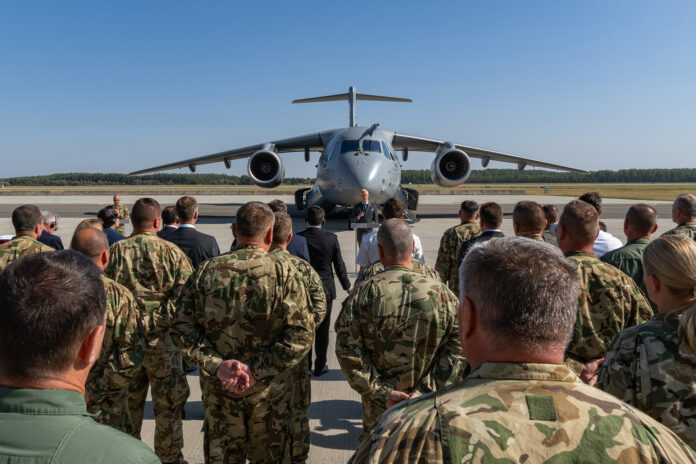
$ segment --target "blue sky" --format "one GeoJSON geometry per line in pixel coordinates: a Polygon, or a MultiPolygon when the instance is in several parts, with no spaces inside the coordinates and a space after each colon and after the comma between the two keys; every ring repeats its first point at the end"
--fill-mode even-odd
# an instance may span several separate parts
{"type": "MultiPolygon", "coordinates": [[[[502,151],[589,170],[667,167],[696,167],[696,1],[592,1],[574,2],[493,0],[485,2],[295,2],[71,1],[0,1],[0,177],[82,171],[124,172],[275,139],[346,126],[349,110],[345,102],[291,105],[292,99],[344,92],[352,84],[361,92],[413,98],[413,103],[358,102],[357,115],[361,126],[377,122],[388,129],[502,151]]],[[[305,164],[300,153],[285,157],[287,176],[315,176],[314,161],[305,164]]],[[[407,169],[428,168],[433,155],[414,152],[403,166],[407,169]]],[[[199,171],[245,174],[246,162],[237,161],[229,172],[220,164],[199,171]]],[[[489,167],[509,167],[498,162],[489,167]]]]}

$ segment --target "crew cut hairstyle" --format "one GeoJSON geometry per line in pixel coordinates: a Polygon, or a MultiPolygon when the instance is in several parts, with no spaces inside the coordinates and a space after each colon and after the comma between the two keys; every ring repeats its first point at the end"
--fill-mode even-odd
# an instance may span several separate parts
{"type": "Polygon", "coordinates": [[[161,215],[162,221],[164,225],[168,225],[175,224],[178,218],[176,210],[174,206],[167,206],[162,210],[161,215]]]}
{"type": "Polygon", "coordinates": [[[559,214],[558,209],[555,205],[551,204],[547,204],[542,206],[545,216],[549,226],[555,223],[559,220],[559,214]]]}
{"type": "Polygon", "coordinates": [[[43,217],[41,211],[37,206],[31,205],[23,205],[14,209],[12,216],[12,222],[16,233],[28,232],[33,231],[36,226],[43,224],[43,217]]]}
{"type": "Polygon", "coordinates": [[[696,218],[696,196],[692,194],[685,193],[677,196],[674,202],[673,206],[681,211],[682,215],[684,215],[692,218],[696,218]]]}
{"type": "Polygon", "coordinates": [[[593,206],[598,214],[601,214],[602,210],[602,200],[601,195],[597,192],[587,192],[579,197],[578,199],[587,203],[593,206]]]}
{"type": "Polygon", "coordinates": [[[520,201],[515,206],[513,210],[513,223],[517,224],[519,228],[519,233],[532,233],[539,234],[544,230],[546,223],[546,218],[542,208],[538,203],[531,201],[520,201]]]}
{"type": "Polygon", "coordinates": [[[258,238],[267,231],[268,227],[273,227],[275,216],[271,209],[264,203],[256,201],[251,201],[243,205],[237,212],[235,220],[235,228],[238,236],[249,238],[258,238]]]}
{"type": "Polygon", "coordinates": [[[194,197],[188,196],[183,196],[177,200],[176,205],[176,211],[179,218],[181,222],[188,222],[193,220],[195,212],[198,210],[198,205],[197,201],[194,197]]]}
{"type": "Polygon", "coordinates": [[[500,205],[494,202],[488,202],[481,205],[479,213],[480,215],[480,222],[485,225],[491,227],[498,229],[501,225],[503,220],[503,214],[502,209],[500,205]]]}
{"type": "Polygon", "coordinates": [[[470,219],[474,218],[479,210],[479,204],[472,200],[464,200],[460,206],[460,210],[463,214],[465,218],[470,219]]]}
{"type": "Polygon", "coordinates": [[[577,244],[582,244],[593,243],[599,231],[599,217],[597,212],[593,206],[586,202],[581,200],[571,200],[564,208],[560,218],[559,223],[564,229],[572,241],[577,244]]]}
{"type": "Polygon", "coordinates": [[[410,257],[413,250],[413,236],[409,226],[404,220],[393,218],[385,221],[380,227],[377,234],[378,243],[381,247],[385,255],[393,259],[403,260],[410,257]]]}
{"type": "Polygon", "coordinates": [[[577,309],[578,284],[577,267],[572,261],[566,259],[555,247],[520,237],[505,237],[474,245],[466,256],[459,270],[460,288],[461,297],[468,297],[478,310],[481,323],[492,335],[500,336],[507,342],[523,345],[534,351],[542,350],[549,343],[561,345],[565,349],[570,341],[577,309]]]}
{"type": "Polygon", "coordinates": [[[287,207],[285,203],[281,200],[279,199],[274,199],[268,203],[268,205],[274,213],[280,212],[284,213],[287,213],[287,207]]]}
{"type": "Polygon", "coordinates": [[[100,270],[90,259],[80,253],[69,249],[55,252],[30,254],[12,262],[0,276],[0,375],[6,378],[25,379],[37,379],[49,374],[63,372],[75,362],[82,340],[98,325],[104,324],[106,297],[100,270]]]}
{"type": "Polygon", "coordinates": [[[322,208],[317,206],[312,207],[308,208],[307,212],[305,216],[305,220],[307,224],[313,226],[320,226],[325,217],[325,213],[322,208]]]}
{"type": "Polygon", "coordinates": [[[279,245],[286,243],[288,238],[292,232],[292,220],[290,216],[286,213],[282,212],[274,212],[275,219],[273,231],[273,244],[279,245]]]}
{"type": "Polygon", "coordinates": [[[117,210],[111,206],[108,206],[101,209],[97,214],[97,218],[101,220],[105,229],[113,226],[115,224],[119,214],[117,210]]]}
{"type": "Polygon", "coordinates": [[[160,216],[161,212],[160,204],[154,198],[145,197],[137,200],[133,206],[131,213],[131,220],[134,227],[143,229],[151,227],[156,219],[160,216]]]}
{"type": "Polygon", "coordinates": [[[398,198],[394,197],[388,199],[384,204],[382,213],[385,220],[394,218],[399,219],[403,218],[404,207],[404,203],[398,198]]]}
{"type": "Polygon", "coordinates": [[[631,206],[626,215],[626,219],[633,230],[642,236],[645,236],[652,232],[653,228],[657,223],[657,212],[652,206],[640,203],[631,206]]]}

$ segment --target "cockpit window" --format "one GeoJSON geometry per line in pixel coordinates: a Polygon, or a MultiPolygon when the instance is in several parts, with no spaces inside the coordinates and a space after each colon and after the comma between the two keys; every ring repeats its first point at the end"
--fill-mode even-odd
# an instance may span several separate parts
{"type": "Polygon", "coordinates": [[[358,151],[359,149],[359,141],[357,140],[344,140],[341,144],[341,153],[352,152],[358,151]]]}
{"type": "Polygon", "coordinates": [[[394,160],[394,156],[393,155],[389,149],[386,143],[387,142],[382,142],[383,146],[383,152],[386,158],[392,160],[394,160]]]}
{"type": "Polygon", "coordinates": [[[382,152],[380,142],[375,140],[363,140],[362,145],[363,143],[363,151],[366,152],[373,152],[380,153],[382,152]]]}

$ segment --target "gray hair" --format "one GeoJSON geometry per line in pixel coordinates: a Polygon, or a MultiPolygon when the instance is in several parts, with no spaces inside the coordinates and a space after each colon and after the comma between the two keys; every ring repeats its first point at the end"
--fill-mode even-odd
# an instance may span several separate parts
{"type": "Polygon", "coordinates": [[[41,212],[43,219],[43,224],[50,224],[57,221],[58,218],[56,214],[49,210],[43,209],[41,212]]]}
{"type": "Polygon", "coordinates": [[[406,222],[400,219],[393,218],[385,221],[380,227],[377,234],[378,243],[382,248],[384,254],[394,259],[402,260],[411,256],[413,249],[413,236],[409,226],[406,222]]]}
{"type": "Polygon", "coordinates": [[[569,344],[577,311],[578,283],[577,266],[561,254],[555,247],[518,237],[507,237],[491,240],[474,246],[466,256],[459,270],[460,288],[460,297],[468,297],[478,309],[482,325],[488,330],[506,339],[524,343],[529,350],[539,350],[547,343],[569,344]]]}
{"type": "Polygon", "coordinates": [[[688,193],[684,193],[677,196],[673,204],[673,207],[680,210],[684,216],[687,216],[692,218],[696,217],[696,196],[688,193]]]}

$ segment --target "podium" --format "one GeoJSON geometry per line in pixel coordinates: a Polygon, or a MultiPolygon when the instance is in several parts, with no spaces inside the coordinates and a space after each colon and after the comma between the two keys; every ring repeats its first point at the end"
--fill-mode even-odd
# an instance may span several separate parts
{"type": "Polygon", "coordinates": [[[354,259],[355,265],[355,272],[358,273],[357,257],[359,249],[358,238],[358,229],[375,229],[380,227],[380,223],[376,222],[372,223],[365,223],[355,222],[350,224],[351,229],[355,230],[355,261],[354,259]]]}

